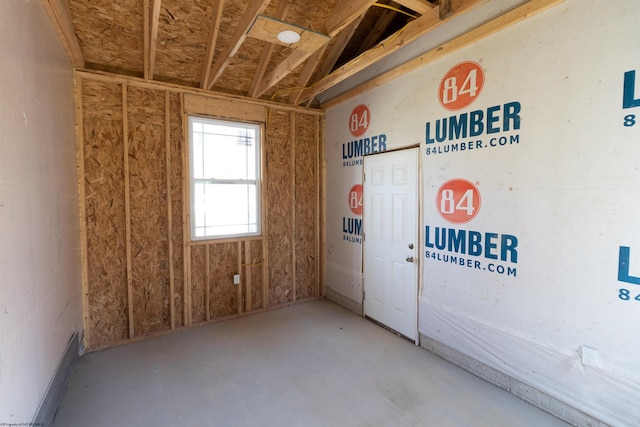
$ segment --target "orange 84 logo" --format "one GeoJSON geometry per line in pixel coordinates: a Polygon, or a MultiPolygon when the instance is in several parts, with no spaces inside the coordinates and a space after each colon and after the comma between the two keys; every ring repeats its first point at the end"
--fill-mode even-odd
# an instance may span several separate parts
{"type": "Polygon", "coordinates": [[[354,137],[358,137],[363,135],[367,130],[369,126],[370,122],[370,112],[367,106],[362,103],[354,108],[349,117],[349,129],[351,133],[354,137]]]}
{"type": "Polygon", "coordinates": [[[484,71],[480,65],[471,61],[467,61],[458,64],[448,71],[443,78],[440,83],[438,94],[440,102],[445,109],[452,110],[458,110],[466,107],[472,103],[480,94],[484,85],[484,71]]]}

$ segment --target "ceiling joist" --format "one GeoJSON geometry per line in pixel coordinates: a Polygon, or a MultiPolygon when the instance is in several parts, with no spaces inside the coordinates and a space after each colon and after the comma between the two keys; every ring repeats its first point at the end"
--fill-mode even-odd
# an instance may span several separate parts
{"type": "Polygon", "coordinates": [[[426,0],[393,0],[397,3],[407,8],[412,10],[421,15],[422,15],[428,12],[432,9],[436,7],[436,5],[426,0]]]}
{"type": "Polygon", "coordinates": [[[332,37],[336,35],[353,21],[365,13],[377,0],[341,0],[335,8],[331,16],[325,25],[325,33],[332,37]]]}
{"type": "Polygon", "coordinates": [[[200,87],[204,89],[209,79],[210,72],[216,45],[225,0],[216,0],[213,5],[212,22],[210,28],[209,36],[207,42],[206,57],[201,80],[200,87]]]}
{"type": "Polygon", "coordinates": [[[318,50],[323,48],[330,39],[335,36],[342,30],[363,15],[376,0],[341,0],[333,11],[327,22],[326,28],[328,37],[326,38],[325,42],[312,49],[308,49],[304,51],[298,50],[291,53],[289,57],[275,68],[271,73],[262,80],[256,91],[256,97],[259,97],[275,85],[285,77],[293,70],[314,54],[318,50]]]}
{"type": "Polygon", "coordinates": [[[266,8],[271,0],[252,0],[237,25],[234,33],[230,41],[225,49],[220,55],[218,59],[211,68],[209,75],[209,79],[205,87],[209,89],[213,86],[222,73],[229,64],[231,60],[242,44],[246,37],[254,21],[266,8]]]}
{"type": "MultiPolygon", "coordinates": [[[[271,59],[272,54],[275,47],[275,43],[267,43],[264,49],[260,59],[250,87],[247,96],[255,98],[259,85],[263,78],[271,59]]],[[[284,19],[291,5],[292,0],[280,0],[276,14],[274,18],[281,20],[284,19]]]]}
{"type": "Polygon", "coordinates": [[[144,79],[153,79],[155,64],[158,28],[160,12],[161,0],[153,0],[153,4],[150,10],[149,0],[145,0],[144,5],[144,24],[143,28],[144,34],[144,79]]]}

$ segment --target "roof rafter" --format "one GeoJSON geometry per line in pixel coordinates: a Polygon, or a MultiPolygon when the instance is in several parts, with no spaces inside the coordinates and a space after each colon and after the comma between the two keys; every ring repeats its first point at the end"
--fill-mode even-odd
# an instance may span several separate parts
{"type": "Polygon", "coordinates": [[[332,14],[325,25],[325,32],[331,37],[333,37],[352,22],[366,12],[377,0],[342,0],[335,8],[332,14]]]}
{"type": "MultiPolygon", "coordinates": [[[[250,97],[256,97],[256,93],[259,85],[264,76],[267,67],[270,61],[275,45],[274,43],[267,43],[264,49],[261,57],[258,66],[247,95],[250,97]]],[[[285,17],[291,5],[292,0],[281,0],[279,4],[274,18],[281,20],[285,17]]]]}
{"type": "Polygon", "coordinates": [[[399,13],[392,10],[383,10],[381,16],[377,19],[374,25],[370,30],[368,36],[364,40],[359,48],[359,52],[365,51],[372,47],[380,38],[398,14],[399,13]]]}
{"type": "Polygon", "coordinates": [[[215,0],[213,6],[212,21],[209,34],[206,53],[206,57],[201,79],[200,87],[204,89],[209,79],[209,77],[217,40],[223,8],[225,0],[215,0]]]}
{"type": "Polygon", "coordinates": [[[144,5],[144,23],[143,27],[144,35],[144,79],[153,79],[155,64],[158,28],[160,12],[161,0],[153,0],[153,5],[150,11],[149,0],[145,0],[144,5]]]}
{"type": "MultiPolygon", "coordinates": [[[[346,27],[334,38],[334,42],[326,57],[322,63],[316,62],[320,60],[325,50],[324,48],[316,52],[307,62],[300,76],[298,83],[300,87],[306,87],[314,73],[316,74],[316,81],[321,79],[329,74],[359,26],[366,14],[366,12],[353,21],[346,27]]],[[[290,103],[297,104],[302,94],[302,89],[293,94],[290,98],[290,103]]]]}
{"type": "Polygon", "coordinates": [[[362,94],[426,65],[479,41],[563,2],[565,0],[529,0],[529,1],[453,39],[393,69],[323,103],[322,107],[326,109],[362,94]]]}
{"type": "Polygon", "coordinates": [[[289,103],[295,103],[299,97],[302,91],[306,86],[321,61],[322,57],[328,46],[326,43],[322,48],[318,49],[314,54],[309,57],[298,79],[298,87],[290,94],[289,99],[289,103]]]}
{"type": "Polygon", "coordinates": [[[211,68],[209,79],[206,85],[207,90],[212,87],[225,69],[246,38],[247,34],[258,15],[264,11],[270,2],[270,0],[252,0],[248,6],[245,12],[237,24],[235,32],[227,46],[218,59],[211,68]]]}
{"type": "Polygon", "coordinates": [[[428,12],[432,9],[436,7],[436,5],[428,1],[424,0],[393,0],[397,3],[422,15],[428,12]]]}
{"type": "MultiPolygon", "coordinates": [[[[329,37],[327,42],[352,22],[365,13],[376,0],[341,0],[332,13],[327,22],[326,29],[326,33],[329,37]]],[[[289,74],[293,70],[303,62],[313,55],[317,50],[325,48],[326,43],[310,51],[305,51],[297,50],[292,53],[267,76],[261,82],[256,91],[256,97],[259,97],[289,74]]]]}
{"type": "Polygon", "coordinates": [[[414,41],[421,36],[431,31],[447,20],[453,17],[461,14],[469,10],[481,2],[483,0],[454,0],[456,5],[452,7],[453,12],[449,18],[441,20],[439,16],[440,12],[439,8],[434,8],[427,13],[416,19],[408,24],[402,29],[381,42],[375,47],[365,52],[333,72],[320,81],[319,81],[303,92],[299,102],[303,102],[309,99],[352,76],[358,72],[396,51],[407,44],[414,41]]]}

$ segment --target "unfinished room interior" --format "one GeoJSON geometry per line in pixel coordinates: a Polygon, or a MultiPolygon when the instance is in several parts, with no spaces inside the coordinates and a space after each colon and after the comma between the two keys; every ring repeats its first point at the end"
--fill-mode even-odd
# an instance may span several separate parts
{"type": "Polygon", "coordinates": [[[0,0],[0,110],[0,426],[581,426],[640,426],[640,2],[628,0],[0,0]]]}

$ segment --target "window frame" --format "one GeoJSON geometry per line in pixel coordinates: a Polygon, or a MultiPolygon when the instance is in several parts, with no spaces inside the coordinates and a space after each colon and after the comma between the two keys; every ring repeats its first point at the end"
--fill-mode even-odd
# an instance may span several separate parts
{"type": "Polygon", "coordinates": [[[196,114],[187,114],[188,134],[188,157],[186,163],[188,174],[188,186],[189,192],[188,196],[189,210],[189,241],[198,243],[210,241],[235,240],[246,238],[261,237],[263,227],[262,200],[263,196],[262,192],[263,170],[264,125],[263,123],[196,114]],[[255,160],[256,158],[255,180],[239,179],[195,179],[194,153],[193,122],[206,123],[221,125],[235,125],[255,129],[256,133],[255,160]],[[249,232],[199,236],[196,235],[196,209],[195,186],[198,181],[215,182],[222,185],[249,184],[255,184],[256,224],[256,231],[249,232]]]}

